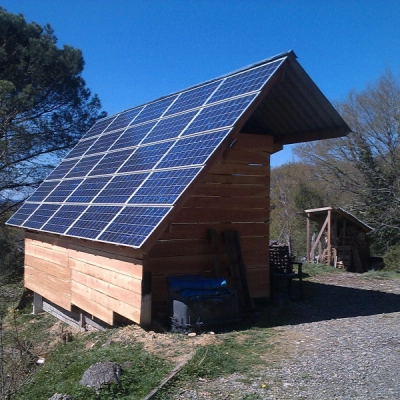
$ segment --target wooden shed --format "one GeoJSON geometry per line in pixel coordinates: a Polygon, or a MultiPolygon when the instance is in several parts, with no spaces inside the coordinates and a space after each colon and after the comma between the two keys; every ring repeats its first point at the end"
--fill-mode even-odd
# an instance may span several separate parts
{"type": "Polygon", "coordinates": [[[268,249],[269,235],[270,155],[280,150],[286,144],[344,136],[350,129],[297,61],[294,53],[290,51],[229,74],[106,118],[97,122],[7,223],[25,229],[25,286],[36,293],[36,306],[40,309],[42,300],[56,309],[112,324],[121,316],[142,325],[148,324],[164,312],[167,299],[167,277],[182,274],[215,275],[216,258],[219,265],[218,273],[232,283],[222,232],[233,231],[238,233],[250,298],[268,297],[270,293],[268,249]],[[217,234],[213,245],[208,233],[211,229],[217,234]]]}
{"type": "Polygon", "coordinates": [[[315,261],[354,272],[363,272],[367,271],[369,263],[369,247],[366,235],[374,229],[361,221],[353,215],[341,208],[326,207],[322,208],[305,210],[307,217],[307,262],[315,261]],[[312,221],[316,223],[317,227],[316,231],[312,232],[311,225],[312,221]]]}

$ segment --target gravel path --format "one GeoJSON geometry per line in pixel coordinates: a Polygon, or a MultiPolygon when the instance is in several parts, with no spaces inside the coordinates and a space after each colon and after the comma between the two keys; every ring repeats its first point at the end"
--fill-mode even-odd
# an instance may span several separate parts
{"type": "Polygon", "coordinates": [[[387,281],[362,279],[358,274],[335,273],[312,278],[306,282],[305,293],[311,293],[305,302],[294,302],[289,306],[295,316],[290,325],[272,328],[276,331],[274,347],[278,357],[267,360],[265,366],[250,378],[238,375],[234,375],[211,381],[199,381],[182,390],[177,399],[187,400],[202,399],[314,399],[318,400],[349,399],[400,399],[400,280],[387,281]]]}

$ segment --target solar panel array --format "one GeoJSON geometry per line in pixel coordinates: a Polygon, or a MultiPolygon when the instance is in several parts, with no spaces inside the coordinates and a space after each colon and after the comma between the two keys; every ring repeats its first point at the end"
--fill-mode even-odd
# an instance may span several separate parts
{"type": "Polygon", "coordinates": [[[255,99],[264,85],[285,59],[281,58],[252,67],[158,100],[100,120],[94,125],[18,211],[7,221],[9,225],[75,237],[131,246],[138,249],[171,210],[176,201],[201,171],[209,158],[227,136],[238,120],[255,99]]]}

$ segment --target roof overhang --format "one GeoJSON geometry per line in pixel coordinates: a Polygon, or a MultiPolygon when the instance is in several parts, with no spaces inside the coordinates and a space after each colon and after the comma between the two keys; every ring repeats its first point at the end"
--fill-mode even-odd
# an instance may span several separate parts
{"type": "Polygon", "coordinates": [[[241,129],[242,132],[274,136],[274,143],[283,145],[346,136],[351,130],[336,110],[297,61],[294,52],[286,53],[286,59],[273,79],[264,88],[257,105],[241,129]]]}

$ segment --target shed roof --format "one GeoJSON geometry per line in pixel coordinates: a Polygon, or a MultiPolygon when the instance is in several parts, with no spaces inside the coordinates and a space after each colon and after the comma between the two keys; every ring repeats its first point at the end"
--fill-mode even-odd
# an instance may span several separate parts
{"type": "Polygon", "coordinates": [[[350,222],[365,232],[369,232],[373,230],[373,228],[366,224],[349,212],[339,207],[338,208],[330,207],[322,207],[324,208],[311,209],[305,210],[305,213],[309,214],[309,218],[319,222],[323,221],[326,217],[328,211],[332,211],[332,213],[337,215],[350,222]]]}
{"type": "Polygon", "coordinates": [[[294,53],[289,51],[229,74],[100,120],[95,124],[7,223],[22,228],[140,248],[154,236],[157,228],[167,220],[173,208],[179,206],[178,200],[184,192],[190,192],[196,181],[207,169],[211,160],[225,149],[234,134],[241,132],[272,136],[277,145],[343,136],[350,131],[347,125],[299,64],[294,53]]]}

